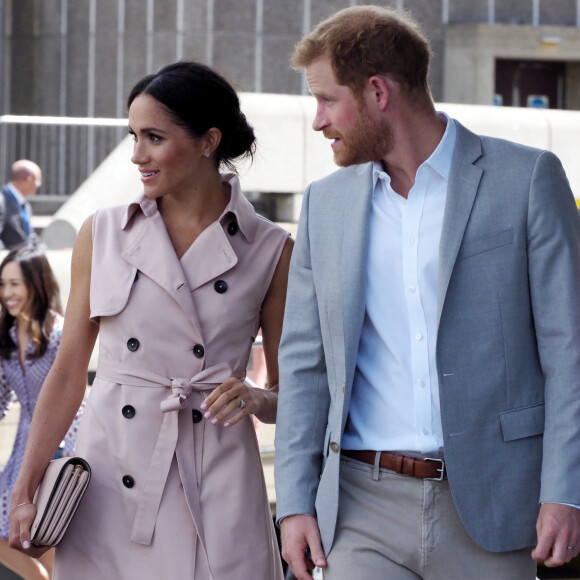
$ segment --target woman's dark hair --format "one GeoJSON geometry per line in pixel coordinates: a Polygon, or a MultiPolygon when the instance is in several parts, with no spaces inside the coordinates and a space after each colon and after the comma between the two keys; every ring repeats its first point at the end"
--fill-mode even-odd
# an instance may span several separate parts
{"type": "Polygon", "coordinates": [[[209,129],[214,127],[220,130],[222,137],[215,154],[215,160],[218,167],[222,163],[231,170],[236,171],[231,160],[241,157],[253,157],[255,149],[255,137],[253,129],[248,123],[245,116],[241,111],[237,93],[226,79],[210,68],[200,63],[189,61],[180,61],[163,67],[155,73],[146,76],[135,85],[127,99],[128,109],[136,97],[142,94],[150,95],[163,105],[174,121],[185,128],[193,140],[202,137],[209,129]]]}
{"type": "MultiPolygon", "coordinates": [[[[54,321],[53,311],[62,314],[59,287],[45,254],[40,249],[25,247],[14,249],[7,254],[0,264],[0,277],[7,263],[17,262],[20,266],[26,287],[29,293],[28,302],[24,308],[26,314],[30,319],[30,326],[32,338],[36,348],[32,358],[37,358],[43,355],[47,348],[54,321]]],[[[3,307],[0,316],[0,357],[8,358],[11,352],[16,349],[16,345],[12,339],[9,331],[14,322],[14,317],[3,307]]]]}

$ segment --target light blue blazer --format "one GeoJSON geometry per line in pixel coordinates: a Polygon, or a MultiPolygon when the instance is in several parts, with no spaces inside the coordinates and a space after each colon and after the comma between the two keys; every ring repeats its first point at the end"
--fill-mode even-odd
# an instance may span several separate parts
{"type": "MultiPolygon", "coordinates": [[[[440,248],[437,362],[445,453],[450,487],[461,518],[474,541],[489,551],[507,551],[536,544],[535,524],[540,502],[580,503],[580,222],[573,196],[559,159],[551,153],[472,133],[459,124],[449,183],[440,248]]],[[[280,354],[280,378],[275,461],[277,518],[300,513],[316,514],[326,553],[332,546],[339,499],[340,442],[346,422],[360,336],[365,310],[365,274],[372,181],[372,164],[344,168],[313,183],[306,189],[292,261],[280,354]]]]}

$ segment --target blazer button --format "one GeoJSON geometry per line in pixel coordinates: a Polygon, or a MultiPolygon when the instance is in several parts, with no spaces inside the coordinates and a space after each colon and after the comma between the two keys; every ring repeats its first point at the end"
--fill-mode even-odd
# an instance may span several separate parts
{"type": "Polygon", "coordinates": [[[134,417],[136,412],[134,407],[130,405],[127,405],[122,408],[122,414],[126,419],[130,419],[134,417]]]}
{"type": "Polygon", "coordinates": [[[123,475],[122,481],[123,485],[127,488],[131,488],[133,487],[135,483],[133,477],[132,477],[129,475],[125,475],[124,477],[123,475]]]}
{"type": "Polygon", "coordinates": [[[140,344],[137,338],[130,338],[127,342],[127,347],[129,351],[134,352],[139,348],[140,344]]]}
{"type": "Polygon", "coordinates": [[[197,344],[192,348],[193,353],[196,358],[203,358],[205,351],[204,352],[204,348],[201,344],[197,344]]]}
{"type": "Polygon", "coordinates": [[[233,221],[228,224],[227,230],[229,234],[229,235],[234,236],[238,231],[238,226],[236,221],[233,221]]]}
{"type": "Polygon", "coordinates": [[[215,282],[214,287],[215,291],[220,294],[221,294],[225,293],[228,289],[228,285],[225,281],[221,280],[219,280],[215,282]]]}
{"type": "Polygon", "coordinates": [[[337,453],[339,452],[339,444],[333,441],[334,442],[331,442],[329,446],[332,452],[337,453]]]}
{"type": "Polygon", "coordinates": [[[192,419],[193,423],[199,423],[202,419],[203,418],[202,414],[199,410],[195,409],[192,412],[192,419]]]}

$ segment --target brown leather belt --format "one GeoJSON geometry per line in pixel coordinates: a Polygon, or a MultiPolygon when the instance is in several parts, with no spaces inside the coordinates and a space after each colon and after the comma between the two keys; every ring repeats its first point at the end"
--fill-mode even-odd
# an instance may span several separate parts
{"type": "MultiPolygon", "coordinates": [[[[384,451],[380,453],[379,467],[393,471],[399,474],[417,478],[442,481],[445,476],[445,464],[443,459],[435,458],[419,458],[392,452],[384,451]]],[[[342,455],[374,466],[377,452],[369,450],[341,450],[342,455]]]]}

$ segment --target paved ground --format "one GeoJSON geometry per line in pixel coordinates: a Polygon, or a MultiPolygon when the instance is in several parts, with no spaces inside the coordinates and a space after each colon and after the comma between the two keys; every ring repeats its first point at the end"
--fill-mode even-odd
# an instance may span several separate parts
{"type": "Polygon", "coordinates": [[[544,568],[540,568],[538,571],[538,578],[541,580],[555,579],[559,579],[580,580],[580,567],[577,562],[574,570],[563,568],[552,569],[544,568]]]}
{"type": "MultiPolygon", "coordinates": [[[[5,464],[10,455],[11,451],[19,414],[19,405],[14,405],[5,418],[0,423],[0,468],[5,464]]],[[[21,578],[5,568],[0,563],[0,580],[19,580],[21,578]]]]}

